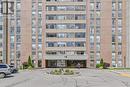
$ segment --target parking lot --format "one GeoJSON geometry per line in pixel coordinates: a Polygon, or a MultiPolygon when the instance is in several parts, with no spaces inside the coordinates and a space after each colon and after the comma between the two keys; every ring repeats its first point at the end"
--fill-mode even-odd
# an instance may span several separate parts
{"type": "Polygon", "coordinates": [[[114,72],[111,72],[107,70],[103,70],[89,69],[81,69],[77,71],[80,71],[80,75],[75,75],[71,76],[67,75],[52,75],[45,73],[50,69],[38,69],[40,70],[27,71],[29,70],[21,71],[18,73],[10,75],[3,79],[0,79],[0,87],[130,87],[130,79],[129,77],[125,77],[118,74],[114,72]]]}

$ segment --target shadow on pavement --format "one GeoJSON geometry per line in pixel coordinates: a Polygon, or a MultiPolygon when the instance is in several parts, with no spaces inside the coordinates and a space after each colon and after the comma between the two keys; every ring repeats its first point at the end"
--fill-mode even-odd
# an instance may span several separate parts
{"type": "Polygon", "coordinates": [[[9,75],[4,78],[8,78],[15,77],[13,75],[9,75]]]}

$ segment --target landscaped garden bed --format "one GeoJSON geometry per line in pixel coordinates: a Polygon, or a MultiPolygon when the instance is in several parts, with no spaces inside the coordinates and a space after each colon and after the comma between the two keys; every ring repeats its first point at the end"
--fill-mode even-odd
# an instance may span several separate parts
{"type": "Polygon", "coordinates": [[[80,73],[70,69],[65,69],[61,68],[62,69],[54,69],[49,72],[48,73],[48,74],[57,75],[73,75],[78,74],[80,73]]]}

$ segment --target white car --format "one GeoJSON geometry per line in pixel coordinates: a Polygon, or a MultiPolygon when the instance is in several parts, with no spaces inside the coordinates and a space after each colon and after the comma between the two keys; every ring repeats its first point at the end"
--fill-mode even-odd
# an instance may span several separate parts
{"type": "Polygon", "coordinates": [[[4,64],[0,64],[0,78],[2,78],[6,77],[6,76],[11,74],[11,70],[9,66],[10,65],[4,64]]]}

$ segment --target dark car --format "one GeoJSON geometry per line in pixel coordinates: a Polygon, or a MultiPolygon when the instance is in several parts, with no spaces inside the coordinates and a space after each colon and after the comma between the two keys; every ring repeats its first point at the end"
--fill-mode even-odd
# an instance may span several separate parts
{"type": "Polygon", "coordinates": [[[19,70],[12,65],[9,65],[10,69],[11,69],[11,73],[17,73],[18,71],[19,70]]]}

